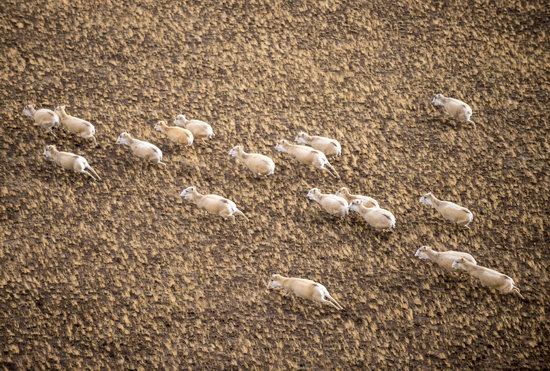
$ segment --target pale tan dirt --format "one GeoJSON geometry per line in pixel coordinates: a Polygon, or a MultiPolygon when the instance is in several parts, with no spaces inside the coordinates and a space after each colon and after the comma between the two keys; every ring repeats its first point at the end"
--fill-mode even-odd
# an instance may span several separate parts
{"type": "Polygon", "coordinates": [[[195,2],[182,5],[174,1],[45,1],[0,1],[0,108],[0,197],[0,359],[4,368],[213,368],[422,368],[510,369],[547,367],[549,359],[548,109],[549,105],[548,5],[539,0],[500,4],[391,1],[307,2],[195,2]],[[304,198],[310,186],[330,192],[344,185],[376,198],[398,218],[394,234],[377,234],[354,215],[338,223],[304,198]],[[497,295],[466,276],[446,274],[432,264],[415,259],[414,252],[422,244],[471,252],[481,264],[513,276],[526,299],[497,295]],[[302,166],[272,149],[278,138],[292,139],[299,130],[335,137],[343,144],[343,157],[332,161],[342,177],[341,181],[302,166]],[[68,112],[94,122],[100,147],[58,131],[58,140],[35,126],[20,112],[29,101],[46,108],[66,103],[68,112]],[[265,280],[274,272],[321,281],[347,309],[341,312],[265,289],[265,280]],[[178,112],[213,123],[216,139],[187,148],[173,146],[151,127],[159,118],[171,122],[178,112]],[[205,214],[178,199],[180,190],[190,185],[231,198],[251,219],[233,224],[205,214]],[[472,209],[476,217],[470,230],[453,227],[417,201],[427,190],[472,209]],[[96,183],[78,174],[64,171],[43,159],[43,146],[51,144],[86,156],[104,180],[96,183]],[[258,180],[228,157],[229,148],[238,143],[273,157],[278,167],[273,177],[258,180]],[[165,151],[166,170],[144,164],[114,142],[122,130],[156,143],[165,151]],[[477,130],[454,123],[431,107],[430,98],[439,92],[465,100],[473,107],[477,130]]]}

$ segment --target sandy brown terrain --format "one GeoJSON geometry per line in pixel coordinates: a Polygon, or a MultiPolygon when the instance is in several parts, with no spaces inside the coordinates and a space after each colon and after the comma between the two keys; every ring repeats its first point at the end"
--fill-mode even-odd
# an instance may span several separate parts
{"type": "Polygon", "coordinates": [[[262,1],[187,2],[165,1],[35,1],[5,0],[0,3],[0,319],[0,364],[6,369],[109,367],[119,369],[185,368],[332,369],[410,368],[543,369],[549,362],[549,149],[548,6],[543,1],[472,2],[349,1],[345,2],[289,1],[262,5],[262,1]],[[311,186],[330,193],[342,186],[373,196],[397,216],[397,229],[391,234],[375,233],[354,214],[338,223],[304,198],[311,186]],[[482,264],[512,276],[525,297],[501,296],[464,275],[446,273],[413,255],[425,243],[435,248],[468,251],[482,264]],[[332,161],[342,177],[340,181],[305,167],[272,149],[278,138],[292,139],[299,129],[340,139],[344,155],[332,161]],[[57,130],[57,140],[20,114],[25,103],[48,107],[66,103],[68,112],[95,123],[99,147],[57,130]],[[321,281],[345,308],[342,312],[265,288],[265,281],[274,272],[321,281]],[[160,118],[171,122],[178,112],[212,123],[217,137],[185,149],[172,145],[151,126],[160,118]],[[190,185],[231,198],[252,219],[231,224],[179,200],[180,190],[190,185]],[[452,226],[417,201],[427,191],[470,208],[476,216],[470,230],[452,226]],[[97,182],[54,166],[41,155],[47,143],[85,156],[104,180],[97,182]],[[230,148],[236,144],[274,157],[277,173],[268,179],[256,179],[227,155],[230,148]],[[164,151],[165,169],[142,163],[114,141],[122,130],[157,144],[164,151]],[[429,99],[439,92],[467,101],[473,108],[478,130],[457,124],[432,108],[429,99]]]}

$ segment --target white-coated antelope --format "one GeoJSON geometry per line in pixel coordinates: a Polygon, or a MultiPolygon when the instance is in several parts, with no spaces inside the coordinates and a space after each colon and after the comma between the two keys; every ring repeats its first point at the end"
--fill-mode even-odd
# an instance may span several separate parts
{"type": "Polygon", "coordinates": [[[442,94],[436,94],[432,99],[431,104],[435,107],[444,111],[449,115],[459,122],[466,122],[472,124],[474,129],[476,129],[476,125],[474,121],[471,120],[472,110],[470,106],[464,102],[460,100],[454,98],[446,97],[442,94]]]}
{"type": "Polygon", "coordinates": [[[277,151],[290,154],[292,156],[297,160],[302,163],[327,172],[335,178],[340,178],[334,167],[330,163],[324,153],[320,151],[308,146],[292,144],[285,140],[280,140],[275,147],[277,151]]]}
{"type": "Polygon", "coordinates": [[[34,120],[35,125],[39,126],[44,129],[45,129],[55,137],[56,137],[52,129],[60,126],[60,117],[53,111],[49,109],[43,108],[39,109],[35,109],[35,105],[29,104],[23,109],[22,113],[26,116],[34,120]]]}
{"type": "Polygon", "coordinates": [[[329,214],[343,218],[348,214],[349,208],[348,202],[342,197],[332,194],[323,194],[318,188],[314,188],[308,191],[307,197],[308,199],[316,202],[329,214]]]}
{"type": "Polygon", "coordinates": [[[82,156],[67,152],[58,151],[55,145],[46,145],[44,152],[44,156],[48,159],[53,161],[65,169],[74,171],[78,173],[82,173],[90,177],[95,180],[100,180],[99,176],[96,172],[89,164],[87,160],[82,156]]]}
{"type": "Polygon", "coordinates": [[[497,290],[499,293],[504,294],[515,293],[523,299],[519,289],[515,284],[512,278],[495,270],[474,264],[464,258],[460,258],[455,260],[452,265],[453,269],[458,269],[466,271],[473,277],[477,278],[484,286],[497,290]]]}
{"type": "Polygon", "coordinates": [[[273,160],[269,157],[265,155],[256,153],[248,153],[244,151],[243,146],[237,145],[230,150],[229,155],[235,158],[242,163],[251,171],[256,175],[261,176],[266,176],[274,174],[275,168],[275,164],[273,160]]]}
{"type": "Polygon", "coordinates": [[[206,138],[210,139],[214,137],[214,133],[211,125],[203,121],[195,119],[188,120],[184,114],[178,114],[174,121],[174,125],[185,128],[191,131],[196,139],[206,139],[206,138]]]}
{"type": "Polygon", "coordinates": [[[165,166],[166,164],[162,162],[162,151],[156,146],[151,143],[133,138],[129,133],[124,132],[119,135],[116,143],[128,146],[136,157],[155,163],[159,165],[165,166]]]}
{"type": "Polygon", "coordinates": [[[273,274],[267,285],[268,289],[277,289],[281,288],[291,292],[297,296],[306,299],[318,302],[332,307],[338,310],[343,310],[343,308],[337,300],[332,297],[325,286],[312,280],[292,277],[287,277],[277,274],[273,274]]]}
{"type": "Polygon", "coordinates": [[[394,215],[389,211],[378,207],[366,207],[360,199],[355,199],[357,200],[352,201],[349,210],[359,213],[370,226],[376,229],[383,230],[390,230],[396,227],[396,219],[394,215]]]}
{"type": "Polygon", "coordinates": [[[168,126],[166,122],[161,120],[156,123],[154,127],[156,131],[158,131],[166,135],[172,142],[183,145],[189,146],[193,145],[194,137],[191,131],[187,129],[181,127],[175,126],[168,126]]]}
{"type": "Polygon", "coordinates": [[[327,156],[340,156],[342,151],[340,143],[337,140],[325,137],[320,136],[310,135],[304,132],[299,132],[295,138],[295,142],[308,145],[322,152],[327,156]]]}
{"type": "Polygon", "coordinates": [[[428,246],[422,246],[416,251],[415,256],[423,260],[429,260],[435,263],[442,268],[450,272],[453,271],[452,264],[453,266],[454,261],[460,258],[464,258],[471,263],[476,265],[477,263],[473,256],[467,253],[449,250],[450,251],[441,251],[439,252],[434,250],[428,246]]]}
{"type": "Polygon", "coordinates": [[[444,201],[437,199],[431,192],[424,195],[420,198],[420,202],[425,205],[432,207],[438,211],[445,219],[453,223],[469,228],[469,224],[472,222],[474,217],[472,212],[466,208],[449,201],[444,201]]]}
{"type": "Polygon", "coordinates": [[[341,187],[336,193],[336,195],[340,196],[346,199],[348,203],[350,203],[355,200],[357,199],[362,201],[363,205],[367,207],[379,207],[379,204],[377,200],[368,196],[351,194],[348,188],[346,187],[341,187]]]}
{"type": "Polygon", "coordinates": [[[94,141],[94,145],[98,145],[95,136],[96,131],[94,125],[87,121],[77,117],[67,114],[65,110],[66,106],[62,105],[55,108],[55,113],[60,116],[61,123],[65,130],[77,136],[86,139],[90,139],[94,141]]]}
{"type": "Polygon", "coordinates": [[[248,221],[248,219],[244,213],[237,208],[235,202],[223,197],[213,194],[203,195],[197,191],[196,187],[192,186],[183,190],[179,195],[185,200],[194,204],[210,213],[218,215],[225,219],[231,219],[235,222],[235,215],[242,216],[248,221]]]}

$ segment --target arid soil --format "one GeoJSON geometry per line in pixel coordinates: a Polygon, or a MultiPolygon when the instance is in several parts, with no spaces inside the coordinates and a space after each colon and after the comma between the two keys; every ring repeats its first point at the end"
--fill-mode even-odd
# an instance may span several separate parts
{"type": "Polygon", "coordinates": [[[230,368],[285,369],[503,369],[548,367],[549,351],[549,92],[548,5],[543,1],[470,2],[378,1],[209,2],[84,0],[56,1],[5,0],[0,2],[0,364],[5,368],[225,369],[230,368]],[[393,233],[374,232],[355,214],[339,222],[304,197],[312,186],[334,193],[340,186],[374,197],[397,216],[397,227],[393,233]],[[493,292],[466,275],[446,273],[433,264],[413,257],[420,245],[471,252],[480,263],[513,277],[525,298],[493,292]],[[293,139],[299,130],[336,138],[342,143],[343,156],[330,160],[342,176],[339,180],[300,164],[272,148],[280,138],[293,139]],[[56,129],[57,140],[20,113],[27,103],[50,108],[65,103],[68,112],[96,124],[99,147],[56,129]],[[273,272],[320,281],[345,308],[343,312],[266,288],[266,281],[273,272]],[[160,119],[171,122],[179,112],[212,123],[216,137],[184,148],[172,144],[152,127],[160,119]],[[192,186],[233,199],[251,220],[238,219],[235,224],[205,213],[178,198],[183,187],[192,186]],[[427,191],[470,208],[476,216],[470,229],[455,227],[417,201],[427,191]],[[103,179],[99,183],[45,161],[43,150],[47,143],[85,156],[103,179]],[[249,150],[270,155],[278,165],[274,177],[258,179],[227,155],[232,146],[241,143],[249,150]],[[114,141],[123,130],[155,143],[163,150],[166,169],[141,162],[114,141]],[[454,122],[429,104],[436,92],[462,99],[472,105],[477,129],[454,122]]]}

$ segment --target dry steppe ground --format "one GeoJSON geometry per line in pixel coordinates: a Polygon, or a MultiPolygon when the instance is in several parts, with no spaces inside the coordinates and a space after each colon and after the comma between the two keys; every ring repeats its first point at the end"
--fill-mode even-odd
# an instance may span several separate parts
{"type": "Polygon", "coordinates": [[[550,359],[548,314],[549,100],[548,4],[543,1],[271,1],[213,1],[209,2],[86,0],[56,1],[6,0],[0,1],[0,224],[0,360],[3,368],[126,369],[178,368],[337,369],[359,368],[480,369],[546,368],[550,359]],[[397,228],[392,234],[376,233],[353,214],[339,223],[304,198],[311,186],[332,193],[345,184],[354,192],[372,195],[397,216],[397,228]],[[513,276],[525,298],[497,295],[464,275],[446,273],[413,255],[423,245],[471,252],[481,264],[513,276]],[[344,155],[332,162],[343,178],[337,180],[305,167],[272,149],[278,138],[292,139],[299,130],[340,139],[344,155]],[[32,102],[43,108],[66,103],[68,112],[92,121],[97,127],[98,147],[58,130],[56,140],[20,114],[24,105],[32,102]],[[341,312],[264,288],[266,279],[274,272],[321,281],[346,309],[341,312]],[[171,144],[151,126],[160,118],[171,122],[178,112],[212,123],[217,136],[212,140],[183,149],[171,144]],[[179,200],[180,190],[190,185],[231,198],[252,219],[231,224],[179,200]],[[471,230],[453,227],[417,201],[427,191],[469,207],[476,215],[471,230]],[[104,180],[96,183],[79,174],[64,171],[42,158],[45,144],[85,155],[104,180]],[[123,130],[158,144],[165,152],[166,169],[139,162],[114,141],[123,130]],[[237,143],[275,158],[276,175],[258,180],[227,156],[230,148],[237,143]],[[440,92],[465,100],[473,107],[477,130],[456,123],[430,107],[431,95],[440,92]]]}

